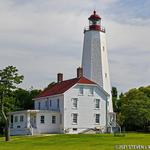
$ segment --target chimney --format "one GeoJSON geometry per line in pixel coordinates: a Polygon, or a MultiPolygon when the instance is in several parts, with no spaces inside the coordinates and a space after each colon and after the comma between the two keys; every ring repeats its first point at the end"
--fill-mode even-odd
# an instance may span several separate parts
{"type": "Polygon", "coordinates": [[[62,73],[58,73],[57,76],[57,83],[59,83],[63,81],[63,74],[62,73]]]}
{"type": "Polygon", "coordinates": [[[83,70],[80,66],[78,69],[77,67],[77,78],[79,78],[83,76],[83,70]]]}

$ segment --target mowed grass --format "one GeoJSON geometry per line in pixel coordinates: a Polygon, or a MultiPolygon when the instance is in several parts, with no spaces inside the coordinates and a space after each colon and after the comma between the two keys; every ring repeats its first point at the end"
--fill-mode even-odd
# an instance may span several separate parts
{"type": "Polygon", "coordinates": [[[11,137],[11,141],[7,142],[4,142],[4,138],[0,137],[0,150],[114,150],[115,145],[150,145],[150,134],[146,134],[131,133],[125,135],[127,136],[123,137],[115,137],[111,134],[103,134],[87,135],[83,134],[73,135],[55,135],[27,136],[15,136],[11,137]]]}

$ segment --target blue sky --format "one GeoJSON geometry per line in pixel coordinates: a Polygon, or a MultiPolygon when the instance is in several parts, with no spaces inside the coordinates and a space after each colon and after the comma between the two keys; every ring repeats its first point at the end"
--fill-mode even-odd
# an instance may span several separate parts
{"type": "Polygon", "coordinates": [[[150,41],[149,43],[150,35],[150,0],[83,0],[85,1],[78,0],[74,1],[66,0],[21,0],[0,0],[0,59],[1,69],[9,65],[15,65],[19,70],[19,72],[25,76],[24,82],[22,83],[21,87],[28,89],[32,86],[35,88],[42,88],[51,82],[56,80],[56,74],[63,71],[65,79],[76,77],[76,68],[81,65],[81,60],[83,44],[83,30],[85,26],[88,26],[88,18],[95,8],[102,18],[102,23],[106,28],[110,70],[111,80],[112,86],[116,86],[120,92],[124,92],[131,88],[136,87],[150,85],[150,41]]]}

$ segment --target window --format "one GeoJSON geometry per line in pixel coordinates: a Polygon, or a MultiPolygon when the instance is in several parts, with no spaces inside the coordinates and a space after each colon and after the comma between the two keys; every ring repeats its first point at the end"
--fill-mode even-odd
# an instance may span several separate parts
{"type": "Polygon", "coordinates": [[[96,109],[100,108],[100,99],[95,99],[95,108],[98,108],[96,109]]]}
{"type": "Polygon", "coordinates": [[[45,122],[45,117],[43,116],[41,116],[41,118],[40,122],[43,123],[45,122]]]}
{"type": "Polygon", "coordinates": [[[83,87],[80,87],[79,90],[79,95],[83,95],[83,87]]]}
{"type": "Polygon", "coordinates": [[[77,124],[77,117],[78,115],[77,114],[73,114],[73,124],[77,124]]]}
{"type": "Polygon", "coordinates": [[[103,51],[105,51],[105,47],[103,45],[103,51]]]}
{"type": "Polygon", "coordinates": [[[73,131],[77,131],[77,128],[73,128],[73,131]]]}
{"type": "Polygon", "coordinates": [[[107,73],[105,73],[105,77],[107,78],[107,73]]]}
{"type": "Polygon", "coordinates": [[[15,116],[15,122],[18,122],[18,116],[15,116]]]}
{"type": "Polygon", "coordinates": [[[41,103],[39,102],[38,102],[38,107],[39,111],[41,107],[41,103]]]}
{"type": "Polygon", "coordinates": [[[55,124],[56,122],[56,116],[52,116],[52,124],[55,124]]]}
{"type": "Polygon", "coordinates": [[[22,114],[20,117],[20,122],[23,122],[24,120],[24,116],[22,114]]]}
{"type": "Polygon", "coordinates": [[[59,99],[57,99],[57,108],[59,108],[59,99]]]}
{"type": "Polygon", "coordinates": [[[49,107],[53,106],[52,105],[52,101],[50,99],[49,103],[49,107]]]}
{"type": "Polygon", "coordinates": [[[46,100],[45,103],[45,107],[47,110],[48,106],[48,100],[46,100]]]}
{"type": "Polygon", "coordinates": [[[94,93],[94,88],[92,86],[89,90],[89,95],[93,95],[94,93]]]}
{"type": "Polygon", "coordinates": [[[95,123],[100,123],[100,114],[96,114],[95,119],[95,123]]]}
{"type": "Polygon", "coordinates": [[[72,108],[77,108],[77,104],[78,100],[77,98],[73,98],[72,101],[72,108]]]}

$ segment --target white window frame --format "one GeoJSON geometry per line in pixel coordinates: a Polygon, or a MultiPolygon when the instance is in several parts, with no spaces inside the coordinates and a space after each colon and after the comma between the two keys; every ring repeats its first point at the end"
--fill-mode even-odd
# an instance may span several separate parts
{"type": "Polygon", "coordinates": [[[20,122],[24,122],[24,116],[22,114],[20,117],[20,122]]]}
{"type": "Polygon", "coordinates": [[[100,99],[95,99],[95,109],[100,109],[100,105],[101,103],[100,99]],[[98,102],[98,103],[97,104],[97,102],[98,102]]]}
{"type": "Polygon", "coordinates": [[[96,124],[100,124],[100,114],[95,114],[95,122],[96,124]]]}
{"type": "Polygon", "coordinates": [[[72,107],[73,109],[77,109],[78,107],[78,98],[72,98],[72,107]]]}
{"type": "Polygon", "coordinates": [[[52,115],[52,124],[56,124],[56,116],[54,115],[52,115]]]}
{"type": "Polygon", "coordinates": [[[42,115],[40,117],[40,123],[43,124],[45,123],[45,117],[46,116],[42,115]]]}
{"type": "Polygon", "coordinates": [[[18,122],[18,116],[15,116],[14,118],[14,122],[18,122]]]}
{"type": "Polygon", "coordinates": [[[77,124],[78,122],[78,114],[77,113],[73,113],[72,116],[72,124],[77,124]]]}

